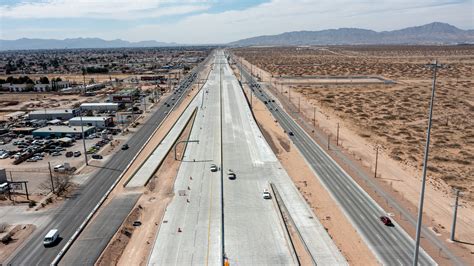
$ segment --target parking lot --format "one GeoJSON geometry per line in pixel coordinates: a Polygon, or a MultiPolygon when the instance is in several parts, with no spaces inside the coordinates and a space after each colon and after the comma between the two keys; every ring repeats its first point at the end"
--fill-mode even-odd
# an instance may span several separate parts
{"type": "MultiPolygon", "coordinates": [[[[44,194],[50,192],[50,173],[49,164],[51,167],[51,173],[55,175],[60,172],[62,173],[67,172],[68,169],[72,170],[77,169],[84,165],[85,160],[84,155],[84,147],[82,139],[72,139],[72,143],[62,143],[57,139],[35,139],[30,136],[13,138],[8,144],[0,145],[0,168],[5,168],[8,180],[19,181],[28,181],[28,187],[29,193],[44,194]],[[30,154],[29,158],[15,165],[15,161],[26,154],[30,154]],[[64,169],[65,162],[70,168],[64,169]],[[58,168],[59,165],[63,165],[63,168],[58,168]]],[[[117,135],[97,133],[86,137],[85,142],[89,160],[101,160],[102,154],[105,147],[112,145],[119,139],[124,139],[125,137],[118,134],[117,135]]]]}

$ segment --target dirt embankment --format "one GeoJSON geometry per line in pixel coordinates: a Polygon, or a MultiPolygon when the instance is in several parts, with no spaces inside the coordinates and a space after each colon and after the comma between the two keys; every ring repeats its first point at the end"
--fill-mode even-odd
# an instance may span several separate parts
{"type": "Polygon", "coordinates": [[[5,232],[0,233],[0,237],[2,238],[0,242],[0,265],[11,255],[12,255],[15,250],[31,235],[36,228],[35,225],[28,224],[26,225],[18,225],[7,227],[5,228],[5,232]]]}

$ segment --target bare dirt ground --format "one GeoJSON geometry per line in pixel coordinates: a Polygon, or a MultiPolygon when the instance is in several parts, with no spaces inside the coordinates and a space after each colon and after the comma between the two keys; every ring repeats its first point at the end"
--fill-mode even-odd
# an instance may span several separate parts
{"type": "Polygon", "coordinates": [[[18,247],[30,236],[35,229],[36,228],[34,225],[28,224],[26,225],[15,225],[10,231],[12,234],[11,239],[12,239],[9,243],[4,243],[0,242],[0,262],[6,260],[16,249],[18,247]]]}
{"type": "MultiPolygon", "coordinates": [[[[293,109],[296,113],[300,103],[300,114],[311,126],[315,112],[317,129],[329,133],[334,144],[338,122],[340,126],[340,144],[344,152],[355,158],[360,164],[373,170],[375,159],[375,144],[380,147],[377,182],[384,183],[395,193],[400,195],[401,201],[414,213],[418,202],[421,172],[421,163],[427,120],[427,111],[430,92],[430,73],[427,69],[414,71],[415,67],[422,68],[422,62],[429,63],[431,58],[440,57],[443,63],[448,62],[450,68],[440,70],[438,78],[438,90],[434,113],[434,120],[426,197],[424,209],[428,217],[423,220],[436,232],[446,236],[451,225],[453,201],[451,187],[457,187],[466,191],[461,200],[464,207],[458,211],[457,240],[455,245],[468,249],[467,254],[474,252],[474,232],[470,225],[474,222],[472,166],[473,141],[473,123],[468,118],[473,109],[472,78],[474,51],[464,49],[424,50],[425,57],[416,54],[421,52],[413,48],[411,52],[406,52],[405,58],[400,58],[401,50],[344,52],[352,59],[362,55],[363,59],[374,64],[368,74],[382,74],[391,78],[397,78],[397,84],[388,86],[376,85],[360,87],[342,86],[281,87],[276,79],[272,78],[272,74],[253,66],[254,73],[258,73],[263,79],[276,85],[275,94],[287,99],[290,89],[293,109]],[[388,61],[393,58],[394,64],[385,70],[374,63],[381,59],[388,61]]],[[[338,55],[336,62],[343,62],[346,57],[338,55]]],[[[342,74],[333,70],[330,74],[342,74]]],[[[311,74],[318,72],[306,69],[311,74]]]]}
{"type": "MultiPolygon", "coordinates": [[[[77,95],[65,95],[50,93],[0,93],[0,109],[4,115],[16,111],[30,111],[35,110],[56,109],[75,108],[84,102],[89,102],[98,101],[104,98],[104,95],[100,94],[93,97],[88,97],[77,95]]],[[[1,118],[5,120],[3,116],[1,118]]]]}
{"type": "MultiPolygon", "coordinates": [[[[355,229],[339,208],[336,203],[318,180],[313,172],[305,162],[298,150],[292,145],[287,135],[278,123],[275,122],[274,118],[262,102],[254,99],[253,104],[254,106],[253,111],[257,121],[265,137],[287,172],[315,214],[326,229],[337,246],[351,265],[377,265],[377,261],[371,252],[362,240],[355,229]]],[[[248,89],[245,85],[246,89],[245,91],[248,95],[248,89]]]]}

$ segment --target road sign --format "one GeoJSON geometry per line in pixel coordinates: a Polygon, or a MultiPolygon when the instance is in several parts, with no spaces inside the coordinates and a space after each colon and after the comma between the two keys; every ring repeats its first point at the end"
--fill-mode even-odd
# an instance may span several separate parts
{"type": "Polygon", "coordinates": [[[10,183],[10,186],[12,190],[23,190],[23,184],[21,183],[10,183]]]}

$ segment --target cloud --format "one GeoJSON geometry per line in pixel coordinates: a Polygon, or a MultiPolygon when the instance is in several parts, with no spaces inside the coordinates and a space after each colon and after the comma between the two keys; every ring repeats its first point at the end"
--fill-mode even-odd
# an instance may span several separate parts
{"type": "MultiPolygon", "coordinates": [[[[43,0],[36,3],[23,3],[11,6],[0,5],[0,17],[6,17],[13,21],[23,18],[31,34],[10,23],[0,23],[10,27],[0,26],[0,34],[10,39],[24,37],[58,38],[71,37],[98,37],[108,39],[119,38],[134,41],[153,39],[160,41],[184,43],[189,44],[225,43],[245,38],[261,35],[277,34],[288,31],[309,30],[318,30],[345,27],[354,27],[384,31],[425,24],[436,21],[446,22],[465,29],[474,29],[472,14],[474,7],[473,0],[364,0],[360,1],[346,0],[272,0],[243,9],[214,12],[212,8],[219,1],[242,1],[239,0],[117,0],[43,0]],[[70,31],[67,26],[58,25],[57,27],[65,30],[61,34],[56,31],[36,33],[32,28],[41,26],[34,23],[49,18],[64,18],[64,22],[71,18],[108,19],[110,23],[97,24],[92,27],[73,24],[75,31],[70,31]],[[170,19],[152,20],[164,16],[169,16],[170,19]],[[115,23],[120,20],[126,23],[115,23]]],[[[233,9],[230,3],[228,9],[233,9]]],[[[52,27],[48,23],[47,28],[52,27]]]]}
{"type": "Polygon", "coordinates": [[[228,11],[216,14],[204,13],[189,16],[176,23],[139,25],[126,32],[128,37],[137,40],[146,35],[166,36],[167,40],[171,40],[182,43],[224,43],[244,38],[260,35],[276,34],[288,31],[307,30],[318,30],[343,27],[355,27],[379,30],[390,30],[425,24],[435,21],[447,22],[466,27],[473,27],[471,15],[473,1],[425,0],[412,1],[408,0],[389,1],[385,0],[367,0],[363,1],[341,0],[321,0],[317,1],[305,0],[275,0],[243,10],[228,11]]]}
{"type": "Polygon", "coordinates": [[[25,2],[14,5],[4,5],[0,6],[0,16],[4,18],[23,19],[38,19],[61,18],[88,18],[111,19],[126,20],[144,18],[155,18],[170,15],[179,15],[206,10],[210,7],[210,2],[203,0],[177,0],[173,1],[169,0],[135,0],[131,1],[125,0],[102,0],[98,1],[82,0],[49,0],[41,2],[25,2]]]}

